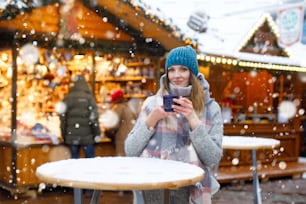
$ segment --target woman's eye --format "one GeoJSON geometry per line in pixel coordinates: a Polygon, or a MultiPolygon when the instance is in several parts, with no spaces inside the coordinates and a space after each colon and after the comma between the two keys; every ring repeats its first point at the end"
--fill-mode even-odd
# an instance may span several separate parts
{"type": "Polygon", "coordinates": [[[180,70],[184,72],[188,71],[188,68],[183,68],[180,70]]]}
{"type": "Polygon", "coordinates": [[[173,69],[169,69],[168,72],[174,72],[176,70],[173,69]]]}

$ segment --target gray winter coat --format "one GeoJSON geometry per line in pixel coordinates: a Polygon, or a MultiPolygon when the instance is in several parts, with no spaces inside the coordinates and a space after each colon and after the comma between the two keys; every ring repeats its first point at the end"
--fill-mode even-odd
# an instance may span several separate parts
{"type": "MultiPolygon", "coordinates": [[[[205,94],[205,102],[206,118],[210,121],[212,121],[212,123],[208,125],[202,124],[192,131],[189,132],[189,135],[199,158],[206,167],[210,167],[219,163],[223,152],[222,148],[223,126],[223,122],[220,107],[216,101],[210,98],[209,87],[208,83],[202,74],[199,74],[198,77],[201,81],[205,94]]],[[[143,115],[141,114],[131,132],[129,134],[125,142],[125,147],[126,155],[131,156],[140,156],[145,148],[149,143],[151,138],[155,131],[153,130],[149,130],[145,123],[145,118],[141,117],[143,115]]],[[[161,90],[159,90],[156,95],[149,97],[145,100],[143,104],[148,107],[153,107],[158,106],[156,98],[161,94],[161,90]]],[[[212,194],[216,193],[219,189],[219,185],[215,178],[210,173],[211,180],[212,194]]],[[[134,192],[135,194],[134,204],[143,203],[140,193],[142,192],[134,192]]],[[[188,200],[183,193],[178,193],[178,197],[183,200],[188,200]]],[[[150,201],[151,196],[145,200],[148,203],[155,203],[152,198],[150,201]]],[[[163,81],[161,78],[161,84],[163,81]]],[[[182,202],[176,202],[179,204],[182,202]]],[[[187,204],[183,201],[182,203],[187,204]]]]}

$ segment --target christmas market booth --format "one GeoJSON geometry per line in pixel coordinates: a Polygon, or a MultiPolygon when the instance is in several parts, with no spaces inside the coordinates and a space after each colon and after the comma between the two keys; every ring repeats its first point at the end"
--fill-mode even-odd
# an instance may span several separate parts
{"type": "MultiPolygon", "coordinates": [[[[19,1],[20,5],[8,4],[5,8],[0,10],[0,83],[1,105],[0,158],[0,185],[12,193],[27,193],[31,189],[37,189],[40,183],[35,174],[37,166],[47,162],[70,158],[70,154],[67,148],[62,143],[59,128],[59,119],[56,110],[56,103],[61,101],[67,92],[73,76],[77,74],[84,74],[94,91],[101,113],[107,109],[108,94],[114,89],[123,89],[126,98],[143,99],[156,91],[158,84],[161,63],[164,59],[165,53],[172,48],[181,45],[192,44],[190,39],[184,37],[164,22],[157,19],[129,1],[85,1],[58,1],[50,0],[40,4],[35,1],[19,1]]],[[[101,139],[96,145],[96,156],[114,155],[114,149],[110,139],[106,136],[101,139]]],[[[103,120],[100,127],[104,128],[103,120]]]]}
{"type": "MultiPolygon", "coordinates": [[[[224,123],[224,135],[231,136],[245,136],[269,138],[280,140],[280,146],[275,150],[257,150],[258,170],[262,179],[285,176],[300,177],[306,170],[306,164],[298,161],[305,148],[305,102],[306,91],[305,87],[306,77],[306,70],[305,63],[298,59],[301,53],[306,51],[306,46],[298,45],[288,48],[280,45],[280,35],[277,24],[269,13],[262,13],[258,18],[254,18],[253,26],[237,42],[234,49],[230,51],[226,49],[221,50],[205,49],[199,57],[199,62],[209,70],[209,78],[212,94],[221,106],[224,123]]],[[[225,149],[223,157],[219,165],[218,174],[219,181],[226,182],[237,180],[250,180],[250,166],[252,161],[250,151],[246,150],[229,150],[225,149]]],[[[239,27],[243,27],[243,23],[239,23],[239,27]]],[[[235,41],[233,35],[230,40],[235,41]]]]}

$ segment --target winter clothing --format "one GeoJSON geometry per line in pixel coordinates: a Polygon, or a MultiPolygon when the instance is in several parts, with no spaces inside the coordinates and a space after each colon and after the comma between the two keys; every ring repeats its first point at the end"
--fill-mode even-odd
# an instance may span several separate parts
{"type": "Polygon", "coordinates": [[[135,123],[136,118],[136,114],[134,114],[128,103],[129,102],[125,100],[123,90],[119,89],[115,90],[113,90],[110,95],[110,99],[112,103],[112,111],[113,111],[117,114],[118,118],[118,122],[115,127],[109,130],[106,132],[110,133],[112,138],[113,138],[117,156],[125,156],[124,143],[125,140],[129,132],[133,127],[135,123]]]}
{"type": "MultiPolygon", "coordinates": [[[[94,144],[91,144],[87,145],[82,145],[85,155],[86,158],[91,158],[95,157],[95,148],[94,144]]],[[[71,158],[79,158],[80,152],[80,145],[70,145],[71,158]]]]}
{"type": "Polygon", "coordinates": [[[120,88],[119,90],[115,90],[111,92],[110,97],[111,102],[113,103],[117,101],[125,99],[124,98],[124,93],[120,88]]]}
{"type": "Polygon", "coordinates": [[[198,75],[198,66],[197,55],[194,49],[190,46],[181,46],[183,47],[178,47],[170,51],[167,57],[165,65],[165,69],[168,70],[168,68],[174,65],[182,65],[188,67],[192,73],[196,76],[198,75]]]}
{"type": "MultiPolygon", "coordinates": [[[[69,93],[65,96],[63,101],[66,106],[65,112],[60,115],[61,125],[61,132],[65,143],[69,145],[93,145],[95,142],[95,137],[100,136],[101,132],[99,125],[97,108],[95,100],[89,87],[83,75],[78,75],[71,88],[70,89],[69,93]]],[[[92,152],[92,150],[89,151],[92,152]]]]}
{"type": "MultiPolygon", "coordinates": [[[[156,95],[148,97],[144,102],[142,110],[133,129],[129,134],[125,142],[125,151],[128,156],[155,157],[163,159],[177,160],[195,164],[201,167],[205,172],[205,178],[196,185],[186,187],[178,189],[174,198],[176,204],[184,204],[188,203],[197,204],[202,204],[211,201],[211,194],[213,194],[219,189],[219,185],[210,171],[210,167],[218,163],[222,155],[222,146],[223,124],[220,107],[215,100],[211,99],[209,93],[209,85],[202,74],[196,74],[200,80],[205,93],[205,111],[201,119],[202,123],[195,129],[191,131],[190,125],[186,118],[182,115],[171,115],[159,121],[153,130],[147,128],[145,121],[148,115],[155,107],[163,105],[162,89],[159,89],[156,95]]],[[[141,198],[141,193],[137,192],[134,194],[136,203],[143,199],[149,204],[162,203],[162,196],[160,191],[143,191],[143,198],[141,198]]],[[[178,94],[186,96],[190,95],[191,87],[170,87],[171,92],[166,94],[178,94]]],[[[183,52],[192,48],[180,48],[172,53],[183,52]]],[[[171,64],[175,64],[170,56],[170,60],[166,65],[168,68],[171,64]]],[[[162,87],[163,79],[167,75],[162,75],[160,82],[162,87]]],[[[197,73],[197,70],[192,70],[196,65],[192,65],[191,72],[197,73]]],[[[182,60],[180,64],[185,63],[182,60]]]]}
{"type": "Polygon", "coordinates": [[[132,111],[128,105],[127,101],[120,101],[118,102],[113,104],[112,110],[116,112],[118,116],[119,120],[119,121],[115,128],[112,129],[112,133],[114,136],[115,145],[116,153],[117,156],[125,156],[124,143],[127,136],[127,135],[133,127],[135,123],[136,117],[136,116],[132,111]]]}

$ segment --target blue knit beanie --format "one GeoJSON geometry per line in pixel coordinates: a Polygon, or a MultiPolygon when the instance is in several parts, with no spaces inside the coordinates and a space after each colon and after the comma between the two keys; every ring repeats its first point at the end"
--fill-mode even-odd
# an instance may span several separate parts
{"type": "Polygon", "coordinates": [[[168,68],[174,65],[182,65],[188,67],[192,73],[196,76],[198,75],[198,66],[197,55],[194,49],[190,46],[180,46],[182,47],[178,47],[171,50],[168,55],[166,60],[165,67],[166,71],[168,71],[168,68]]]}

